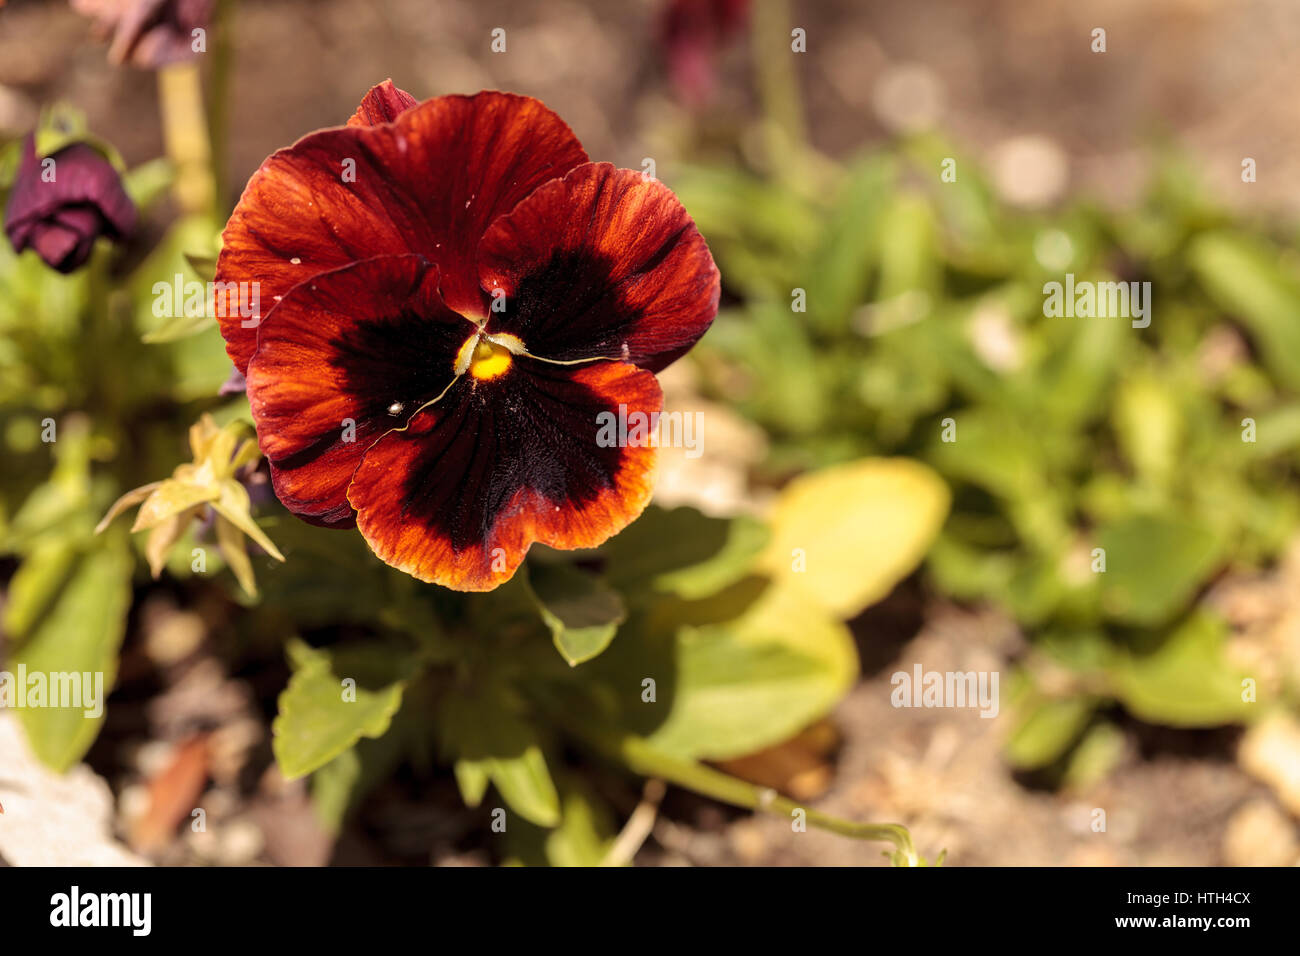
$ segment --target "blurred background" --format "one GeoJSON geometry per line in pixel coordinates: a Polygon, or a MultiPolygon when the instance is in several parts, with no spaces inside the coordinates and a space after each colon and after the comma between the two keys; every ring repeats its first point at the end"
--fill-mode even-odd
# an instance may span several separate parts
{"type": "MultiPolygon", "coordinates": [[[[1300,495],[1300,257],[1296,257],[1300,124],[1295,88],[1300,8],[1288,0],[1095,0],[999,0],[522,2],[426,0],[240,0],[232,22],[224,180],[227,206],[265,155],[316,128],[344,122],[365,90],[387,77],[419,98],[495,87],[541,98],[572,126],[592,158],[639,170],[648,157],[696,219],[723,273],[723,314],[694,355],[662,376],[671,407],[707,412],[703,457],[670,454],[657,501],[721,515],[759,511],[792,475],[864,455],[907,455],[934,467],[953,491],[953,508],[923,567],[851,623],[863,675],[829,716],[781,746],[727,763],[728,770],[850,818],[905,822],[923,851],[959,865],[1294,864],[1300,861],[1300,495]],[[1152,282],[1153,324],[1141,331],[1122,319],[1048,319],[1041,285],[1065,276],[1152,282]],[[923,669],[1000,673],[1001,713],[891,707],[891,675],[923,669]],[[791,30],[804,30],[807,52],[790,52],[791,30]],[[491,51],[493,29],[506,30],[506,52],[491,51]],[[800,288],[808,310],[790,310],[800,288]]],[[[88,764],[112,786],[115,833],[161,778],[198,761],[166,728],[193,707],[214,709],[239,742],[221,826],[202,839],[149,837],[150,855],[171,863],[489,863],[498,858],[450,786],[417,788],[401,777],[378,789],[339,835],[319,826],[303,786],[257,770],[284,665],[251,666],[215,652],[175,683],[152,675],[231,624],[231,608],[201,589],[156,588],[135,594],[120,694],[88,764]]],[[[154,73],[111,66],[88,21],[65,3],[10,0],[0,11],[0,139],[23,135],[50,102],[69,101],[132,167],[165,152],[154,73]]],[[[808,865],[876,863],[860,844],[733,810],[672,790],[636,862],[647,865],[808,865]]],[[[188,398],[219,385],[226,369],[187,367],[188,398]]]]}
{"type": "MultiPolygon", "coordinates": [[[[1133,202],[1150,162],[1148,147],[1159,137],[1172,137],[1205,160],[1204,175],[1226,201],[1295,208],[1296,197],[1285,185],[1298,171],[1297,105],[1282,93],[1291,85],[1286,52],[1295,48],[1300,20],[1287,0],[1245,0],[1230,7],[1208,0],[1097,1],[1084,7],[1061,0],[814,2],[790,2],[789,20],[808,31],[809,51],[796,61],[810,139],[818,148],[841,158],[904,129],[936,126],[991,166],[1027,137],[1044,140],[1061,169],[1049,178],[1056,189],[1091,190],[1100,201],[1133,202]],[[1251,190],[1237,190],[1240,157],[1249,153],[1267,172],[1251,190]],[[1077,39],[1100,25],[1110,32],[1107,53],[1099,57],[1077,39]]],[[[244,0],[240,5],[230,142],[232,170],[244,177],[273,149],[351,113],[357,96],[381,74],[422,96],[493,88],[527,90],[570,120],[593,155],[634,168],[646,154],[669,160],[682,154],[686,106],[665,77],[665,53],[657,43],[668,3],[646,0],[617,4],[381,0],[368,4],[339,0],[244,0]],[[508,28],[508,53],[490,53],[490,30],[508,28]]],[[[156,116],[152,73],[114,69],[91,39],[88,21],[59,0],[10,0],[0,35],[0,127],[11,132],[30,128],[40,104],[64,97],[80,105],[132,162],[160,154],[163,142],[156,116]]],[[[716,50],[709,116],[726,128],[753,115],[756,102],[744,32],[731,27],[716,50]]]]}

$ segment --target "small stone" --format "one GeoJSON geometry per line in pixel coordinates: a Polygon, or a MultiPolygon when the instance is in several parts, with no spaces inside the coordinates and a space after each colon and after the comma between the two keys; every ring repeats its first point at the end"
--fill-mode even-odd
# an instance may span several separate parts
{"type": "Polygon", "coordinates": [[[992,161],[994,182],[999,195],[1010,204],[1025,207],[1039,207],[1051,204],[1063,195],[1068,179],[1068,161],[1062,148],[1053,140],[1040,136],[1020,136],[1003,141],[994,151],[992,161]]]}
{"type": "Polygon", "coordinates": [[[874,88],[872,98],[874,109],[883,125],[895,132],[914,132],[934,127],[943,113],[945,96],[942,82],[934,71],[922,64],[906,63],[887,68],[874,88]]]}
{"type": "Polygon", "coordinates": [[[1237,760],[1246,771],[1268,785],[1273,791],[1282,805],[1293,815],[1300,816],[1300,722],[1288,714],[1278,713],[1251,727],[1241,739],[1237,760]]]}
{"type": "Polygon", "coordinates": [[[1258,798],[1244,805],[1233,814],[1225,828],[1222,851],[1224,864],[1230,866],[1292,866],[1300,864],[1300,844],[1294,824],[1270,799],[1258,798]]]}
{"type": "Polygon", "coordinates": [[[265,845],[265,841],[261,830],[257,824],[247,819],[236,819],[222,826],[219,835],[219,846],[218,851],[220,863],[227,865],[238,865],[252,862],[260,855],[265,845]]]}

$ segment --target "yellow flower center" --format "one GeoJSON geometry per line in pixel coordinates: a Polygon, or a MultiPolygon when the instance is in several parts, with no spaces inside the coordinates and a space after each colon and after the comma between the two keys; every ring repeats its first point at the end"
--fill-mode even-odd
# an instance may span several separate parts
{"type": "Polygon", "coordinates": [[[469,370],[473,377],[480,380],[486,380],[494,378],[505,372],[510,366],[512,359],[508,350],[483,338],[475,347],[469,370]]]}
{"type": "Polygon", "coordinates": [[[523,353],[525,347],[518,337],[505,333],[489,336],[483,333],[476,333],[463,344],[457,355],[456,370],[458,374],[468,371],[475,380],[486,381],[499,377],[510,368],[514,355],[523,353]]]}

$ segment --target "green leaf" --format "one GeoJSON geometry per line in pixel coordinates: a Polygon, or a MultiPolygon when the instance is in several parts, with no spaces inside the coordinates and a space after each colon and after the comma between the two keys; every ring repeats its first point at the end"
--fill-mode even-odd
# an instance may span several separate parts
{"type": "MultiPolygon", "coordinates": [[[[631,708],[666,707],[671,708],[647,739],[657,748],[680,757],[723,759],[741,756],[781,742],[828,713],[852,684],[859,671],[855,647],[849,630],[791,587],[771,586],[736,619],[717,624],[678,626],[675,630],[674,674],[660,672],[627,674],[623,678],[638,693],[631,708]],[[657,704],[642,703],[638,694],[644,677],[654,678],[663,686],[657,704]]],[[[651,622],[651,627],[671,626],[671,622],[651,622]]]]}
{"type": "Polygon", "coordinates": [[[311,797],[317,816],[331,833],[338,833],[349,812],[355,805],[354,793],[359,786],[362,776],[362,764],[357,747],[348,749],[313,773],[311,783],[311,797]]]}
{"type": "Polygon", "coordinates": [[[614,833],[608,810],[575,782],[566,786],[562,799],[562,819],[560,825],[546,835],[545,850],[547,858],[553,867],[592,867],[602,865],[613,842],[614,833]]]}
{"type": "Polygon", "coordinates": [[[795,274],[804,257],[798,253],[814,248],[822,229],[819,211],[801,196],[774,183],[733,168],[679,167],[670,185],[693,218],[721,266],[729,285],[741,291],[746,298],[782,299],[788,311],[790,290],[800,284],[795,274]]]}
{"type": "Polygon", "coordinates": [[[738,515],[733,518],[711,518],[690,506],[666,510],[651,506],[632,526],[603,546],[608,559],[605,578],[622,591],[670,592],[691,600],[721,591],[753,572],[754,566],[771,536],[766,524],[747,515],[738,515]]]}
{"type": "Polygon", "coordinates": [[[1133,346],[1134,337],[1129,324],[1117,321],[1083,321],[1074,323],[1067,329],[1067,337],[1060,347],[1045,363],[1037,379],[1035,387],[1025,398],[1048,411],[1053,420],[1073,429],[1103,415],[1109,404],[1110,394],[1121,361],[1133,346]]]}
{"type": "Polygon", "coordinates": [[[897,194],[886,211],[881,229],[888,240],[881,247],[879,300],[887,301],[908,292],[935,293],[940,283],[940,266],[937,255],[934,215],[929,203],[922,195],[913,191],[904,191],[897,194]]]}
{"type": "Polygon", "coordinates": [[[743,354],[744,363],[762,384],[756,398],[765,416],[775,427],[800,436],[814,435],[822,429],[830,409],[823,368],[823,360],[810,340],[804,325],[793,321],[790,302],[775,305],[759,304],[748,309],[742,321],[748,333],[743,354]]]}
{"type": "Polygon", "coordinates": [[[362,737],[376,738],[384,734],[400,704],[406,681],[400,679],[372,688],[361,685],[365,663],[358,655],[340,656],[338,661],[330,650],[317,650],[296,639],[287,647],[293,671],[288,685],[279,698],[278,714],[273,724],[273,750],[282,772],[287,779],[296,779],[322,767],[351,747],[362,737]],[[352,679],[356,686],[342,684],[344,679],[352,679]]]}
{"type": "MultiPolygon", "coordinates": [[[[658,575],[653,581],[657,589],[672,592],[685,599],[699,599],[718,592],[734,584],[753,572],[756,562],[772,538],[767,523],[746,515],[738,515],[725,520],[726,536],[721,548],[706,560],[658,575]]],[[[694,511],[682,508],[677,511],[694,511]]]]}
{"type": "Polygon", "coordinates": [[[163,195],[171,185],[175,177],[175,170],[171,161],[165,158],[159,158],[144,163],[129,170],[122,178],[124,188],[138,209],[144,210],[163,195]]]}
{"type": "Polygon", "coordinates": [[[394,716],[393,725],[387,733],[376,739],[364,738],[312,774],[312,801],[318,816],[331,832],[338,833],[346,817],[357,808],[372,789],[390,776],[407,751],[410,737],[411,718],[403,718],[409,712],[404,709],[394,716]]]}
{"type": "Polygon", "coordinates": [[[871,155],[851,168],[838,194],[819,246],[812,259],[808,282],[809,298],[808,305],[809,317],[821,329],[839,332],[847,330],[852,312],[862,303],[872,275],[874,260],[881,244],[881,223],[897,173],[897,162],[891,157],[871,155]]]}
{"type": "Polygon", "coordinates": [[[476,807],[480,805],[491,781],[485,761],[457,760],[453,767],[454,776],[461,794],[463,802],[469,807],[476,807]]]}
{"type": "Polygon", "coordinates": [[[1182,611],[1221,563],[1223,547],[1218,535],[1194,518],[1168,515],[1137,515],[1113,521],[1099,530],[1096,541],[1105,550],[1106,568],[1101,580],[1103,609],[1112,619],[1138,626],[1157,626],[1182,611]]]}
{"type": "Polygon", "coordinates": [[[943,592],[960,599],[1001,596],[1006,593],[1016,572],[1016,562],[1013,554],[972,546],[946,530],[936,540],[929,554],[927,570],[943,592]]]}
{"type": "Polygon", "coordinates": [[[1226,231],[1205,233],[1193,240],[1188,253],[1190,263],[1211,297],[1222,307],[1241,320],[1258,342],[1260,359],[1280,380],[1292,389],[1300,388],[1300,323],[1295,322],[1300,310],[1300,280],[1279,266],[1279,251],[1260,240],[1226,231]]]}
{"type": "Polygon", "coordinates": [[[1115,430],[1124,454],[1139,476],[1159,488],[1167,487],[1179,468],[1184,427],[1178,403],[1170,385],[1151,376],[1129,378],[1119,388],[1115,398],[1114,419],[1115,430]]]}
{"type": "Polygon", "coordinates": [[[187,250],[183,254],[186,261],[198,277],[205,282],[211,281],[214,277],[219,253],[215,250],[187,250]]]}
{"type": "Polygon", "coordinates": [[[620,595],[597,577],[567,564],[535,564],[529,567],[528,581],[541,615],[551,632],[555,646],[571,667],[594,658],[608,647],[626,616],[626,608],[620,595]]]}
{"type": "Polygon", "coordinates": [[[863,459],[801,476],[785,487],[772,515],[772,541],[760,565],[775,578],[787,583],[813,606],[823,608],[844,619],[851,618],[884,596],[922,560],[948,514],[949,491],[932,470],[916,461],[901,459],[863,459]]]}
{"type": "Polygon", "coordinates": [[[191,277],[191,266],[185,256],[187,251],[212,248],[215,231],[213,222],[206,216],[188,216],[176,221],[161,241],[132,274],[129,281],[130,296],[135,305],[135,329],[157,354],[150,362],[170,361],[173,370],[167,383],[177,400],[209,400],[229,376],[230,366],[216,320],[204,317],[185,317],[188,303],[198,292],[203,303],[202,313],[209,312],[206,286],[191,277]],[[174,302],[177,277],[181,283],[181,303],[174,302]]]}
{"type": "Polygon", "coordinates": [[[78,541],[54,538],[37,541],[10,580],[3,612],[3,628],[12,641],[21,642],[45,615],[74,572],[82,556],[78,541]]]}
{"type": "MultiPolygon", "coordinates": [[[[1300,449],[1300,403],[1289,403],[1254,416],[1257,420],[1256,443],[1246,443],[1245,451],[1255,458],[1270,459],[1278,455],[1300,449]]],[[[1234,452],[1241,443],[1239,434],[1232,437],[1234,452]]]]}
{"type": "Polygon", "coordinates": [[[616,832],[609,808],[574,775],[566,774],[560,780],[561,817],[559,824],[550,830],[525,823],[513,824],[506,829],[509,862],[528,866],[595,867],[603,864],[613,843],[616,832]]]}
{"type": "MultiPolygon", "coordinates": [[[[300,627],[336,626],[343,623],[371,623],[395,606],[400,594],[399,590],[414,580],[379,562],[359,535],[341,535],[306,523],[287,513],[281,517],[269,516],[261,520],[289,560],[282,563],[267,557],[255,559],[264,605],[286,615],[300,627]]],[[[414,616],[408,614],[405,620],[413,624],[414,616]]]]}
{"type": "Polygon", "coordinates": [[[1044,452],[1040,438],[1008,412],[989,406],[979,406],[954,414],[955,440],[946,441],[937,435],[926,457],[946,475],[975,484],[1004,499],[1018,499],[1034,495],[1042,486],[1045,467],[1044,452]]]}
{"type": "Polygon", "coordinates": [[[756,560],[770,538],[767,525],[746,515],[727,519],[707,516],[691,506],[668,509],[650,506],[639,520],[602,547],[608,561],[606,576],[612,585],[623,591],[643,590],[668,591],[688,599],[700,598],[733,584],[752,571],[756,560]]]}
{"type": "Polygon", "coordinates": [[[484,778],[489,779],[507,804],[528,821],[542,827],[554,827],[561,821],[559,800],[534,725],[519,714],[520,703],[508,688],[498,683],[490,683],[476,688],[464,686],[454,688],[443,701],[439,730],[442,735],[443,747],[453,758],[457,782],[468,805],[477,805],[484,793],[484,778]]]}
{"type": "Polygon", "coordinates": [[[174,342],[194,336],[216,325],[216,320],[208,315],[201,313],[196,315],[182,314],[167,318],[159,325],[142,336],[142,341],[148,344],[158,344],[174,342]]]}
{"type": "Polygon", "coordinates": [[[509,806],[530,822],[547,827],[558,825],[560,819],[558,796],[550,776],[544,756],[538,744],[530,744],[518,756],[490,759],[487,763],[487,772],[497,790],[509,806]]]}
{"type": "MultiPolygon", "coordinates": [[[[58,674],[101,675],[104,695],[112,688],[117,672],[117,656],[125,630],[127,613],[130,605],[133,559],[120,534],[105,538],[81,558],[53,606],[10,660],[13,668],[24,666],[28,674],[58,674]]],[[[103,699],[95,707],[25,707],[16,711],[37,756],[46,764],[59,771],[67,769],[83,757],[97,735],[101,724],[103,699]],[[99,716],[85,716],[87,710],[100,709],[99,716]]]]}
{"type": "Polygon", "coordinates": [[[1091,726],[1074,748],[1062,778],[1063,787],[1080,790],[1094,786],[1106,778],[1122,760],[1126,747],[1126,738],[1121,730],[1109,722],[1099,722],[1091,726]]]}
{"type": "Polygon", "coordinates": [[[1022,770],[1036,770],[1054,763],[1080,737],[1096,709],[1097,701],[1089,696],[1078,696],[1063,698],[1042,698],[1035,691],[1030,691],[1031,700],[1018,706],[1019,719],[1006,745],[1007,760],[1015,767],[1022,770]]]}
{"type": "Polygon", "coordinates": [[[1252,715],[1253,704],[1243,701],[1243,674],[1230,665],[1225,654],[1227,627],[1221,619],[1208,613],[1198,612],[1191,615],[1167,636],[1155,636],[1160,641],[1154,648],[1131,650],[1120,658],[1111,670],[1114,691],[1129,711],[1142,720],[1178,727],[1211,727],[1244,721],[1252,715]]]}

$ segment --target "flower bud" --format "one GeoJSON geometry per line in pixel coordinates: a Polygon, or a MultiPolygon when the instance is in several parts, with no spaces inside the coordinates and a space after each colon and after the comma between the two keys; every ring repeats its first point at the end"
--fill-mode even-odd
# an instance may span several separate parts
{"type": "Polygon", "coordinates": [[[34,136],[29,135],[24,145],[24,154],[13,185],[4,218],[4,230],[17,253],[31,247],[50,267],[67,274],[81,267],[88,259],[96,239],[102,236],[118,242],[130,234],[136,222],[136,210],[111,162],[85,142],[68,145],[45,159],[37,158],[34,136]]]}

